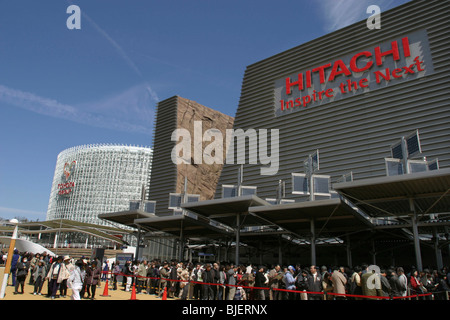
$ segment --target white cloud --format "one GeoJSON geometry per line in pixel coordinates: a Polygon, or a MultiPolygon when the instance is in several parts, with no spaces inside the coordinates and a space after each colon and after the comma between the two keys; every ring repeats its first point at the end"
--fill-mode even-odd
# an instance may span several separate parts
{"type": "Polygon", "coordinates": [[[49,115],[57,117],[71,117],[76,113],[76,109],[68,105],[61,104],[55,100],[42,97],[36,95],[32,93],[22,91],[6,87],[7,86],[0,85],[0,100],[13,105],[18,106],[31,111],[44,115],[49,115]]]}
{"type": "Polygon", "coordinates": [[[82,104],[76,106],[83,115],[83,121],[87,124],[95,126],[98,118],[108,122],[107,126],[112,129],[121,130],[151,134],[152,130],[155,112],[154,100],[147,84],[140,84],[124,91],[101,99],[97,101],[82,104]]]}
{"type": "Polygon", "coordinates": [[[98,101],[75,106],[64,104],[52,99],[42,97],[32,93],[10,88],[0,85],[0,101],[43,115],[59,118],[95,127],[105,128],[114,130],[151,135],[154,113],[153,98],[147,84],[142,84],[98,101]]]}
{"type": "Polygon", "coordinates": [[[366,13],[367,9],[370,5],[375,5],[379,6],[382,12],[385,10],[389,9],[393,2],[393,0],[319,0],[320,11],[324,13],[325,21],[325,32],[331,32],[343,28],[354,23],[368,18],[371,15],[366,13]]]}
{"type": "MultiPolygon", "coordinates": [[[[87,19],[89,23],[93,26],[95,30],[107,40],[116,50],[120,56],[133,71],[142,79],[144,78],[141,72],[131,58],[130,58],[122,47],[104,30],[91,18],[82,10],[82,16],[87,19]]],[[[151,98],[156,102],[160,101],[159,100],[157,93],[153,90],[149,84],[146,84],[149,93],[151,98]]]]}

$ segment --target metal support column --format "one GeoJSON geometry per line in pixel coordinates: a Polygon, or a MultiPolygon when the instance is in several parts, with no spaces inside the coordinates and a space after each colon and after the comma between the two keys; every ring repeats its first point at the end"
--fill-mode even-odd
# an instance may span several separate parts
{"type": "Polygon", "coordinates": [[[282,248],[281,235],[278,239],[278,263],[281,267],[282,263],[282,248]]]}
{"type": "Polygon", "coordinates": [[[141,237],[141,228],[138,224],[138,229],[137,242],[135,254],[135,260],[138,260],[139,258],[140,239],[141,237]]]}
{"type": "Polygon", "coordinates": [[[442,253],[440,248],[439,247],[439,240],[436,227],[433,227],[433,235],[434,245],[436,260],[436,264],[438,268],[438,270],[441,270],[443,267],[442,253]]]}
{"type": "Polygon", "coordinates": [[[180,227],[180,240],[179,257],[179,261],[183,261],[184,259],[184,243],[183,226],[183,220],[181,220],[180,227]]]}
{"type": "Polygon", "coordinates": [[[420,242],[417,223],[417,214],[415,209],[414,202],[412,198],[409,199],[410,205],[410,209],[413,213],[412,219],[412,227],[414,242],[415,253],[416,259],[416,263],[418,270],[422,270],[422,262],[420,246],[420,242]]]}
{"type": "Polygon", "coordinates": [[[350,267],[352,267],[352,256],[351,252],[350,237],[348,234],[346,237],[347,241],[346,245],[347,259],[347,265],[350,267]]]}

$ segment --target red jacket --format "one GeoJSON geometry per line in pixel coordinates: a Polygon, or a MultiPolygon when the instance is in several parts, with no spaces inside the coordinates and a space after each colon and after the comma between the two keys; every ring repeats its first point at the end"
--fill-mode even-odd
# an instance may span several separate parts
{"type": "Polygon", "coordinates": [[[410,277],[410,282],[412,287],[414,290],[418,290],[421,285],[420,280],[417,279],[413,276],[410,277]]]}

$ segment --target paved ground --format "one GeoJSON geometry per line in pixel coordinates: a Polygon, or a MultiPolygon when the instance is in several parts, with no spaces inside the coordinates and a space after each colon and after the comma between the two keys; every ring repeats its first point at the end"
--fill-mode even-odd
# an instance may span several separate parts
{"type": "MultiPolygon", "coordinates": [[[[44,283],[41,296],[37,295],[33,295],[34,286],[28,285],[29,280],[28,276],[25,283],[24,294],[14,294],[14,288],[12,285],[12,280],[10,276],[7,283],[10,284],[6,287],[5,296],[2,300],[49,300],[51,299],[46,297],[47,291],[47,281],[44,283]]],[[[108,294],[111,297],[105,297],[101,296],[104,292],[106,282],[101,282],[101,286],[97,288],[95,298],[95,300],[131,300],[132,295],[132,291],[128,292],[124,291],[122,286],[118,284],[118,290],[111,290],[112,286],[110,284],[108,287],[108,294]]],[[[144,294],[136,294],[136,300],[163,300],[154,295],[144,294]]],[[[66,298],[59,297],[54,300],[55,301],[71,300],[71,289],[68,289],[66,298]]],[[[3,282],[4,271],[4,267],[0,267],[0,282],[3,282]]],[[[176,300],[174,299],[168,298],[167,300],[176,300]]],[[[20,292],[20,286],[19,289],[20,292]]]]}

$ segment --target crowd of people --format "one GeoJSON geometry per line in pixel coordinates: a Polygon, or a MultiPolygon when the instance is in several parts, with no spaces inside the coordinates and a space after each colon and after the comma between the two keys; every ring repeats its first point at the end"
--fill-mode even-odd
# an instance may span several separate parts
{"type": "Polygon", "coordinates": [[[66,297],[68,287],[72,293],[71,298],[75,300],[86,299],[95,299],[96,290],[102,280],[111,280],[111,290],[118,290],[120,280],[124,291],[136,290],[136,294],[151,294],[161,297],[165,294],[170,298],[186,300],[329,300],[350,299],[354,300],[373,299],[408,299],[412,297],[422,299],[447,300],[450,289],[450,268],[417,270],[413,267],[405,271],[402,267],[389,266],[384,268],[365,264],[351,268],[343,266],[339,267],[290,265],[286,266],[274,265],[270,266],[238,265],[226,262],[199,263],[155,260],[126,261],[122,266],[118,260],[113,262],[106,260],[102,262],[97,259],[92,260],[81,257],[76,260],[68,256],[51,257],[45,253],[40,254],[20,253],[15,249],[11,264],[11,279],[15,294],[23,294],[25,282],[29,274],[29,284],[34,286],[33,295],[40,295],[44,285],[47,281],[47,297],[54,299],[58,296],[66,297]]]}
{"type": "Polygon", "coordinates": [[[226,262],[198,263],[156,260],[127,261],[123,267],[117,264],[112,272],[114,287],[117,291],[117,277],[123,276],[123,282],[124,290],[129,291],[133,283],[136,288],[137,294],[154,294],[161,297],[165,291],[168,297],[193,300],[299,300],[380,299],[409,298],[413,296],[422,299],[448,300],[450,270],[446,266],[442,270],[428,269],[420,271],[412,267],[405,272],[404,268],[390,266],[385,268],[364,264],[353,268],[345,267],[307,266],[296,265],[284,266],[277,265],[271,266],[236,265],[226,262]]]}
{"type": "MultiPolygon", "coordinates": [[[[33,295],[42,295],[42,291],[45,283],[47,283],[47,291],[46,296],[52,299],[59,297],[66,297],[69,288],[72,293],[71,298],[74,300],[79,300],[83,298],[95,300],[96,289],[100,284],[100,280],[102,272],[101,267],[102,263],[96,259],[91,260],[84,257],[76,260],[68,256],[50,256],[46,252],[33,254],[26,252],[20,252],[15,248],[11,261],[10,276],[11,284],[14,288],[14,294],[24,294],[25,281],[29,278],[29,285],[33,286],[33,295]]],[[[2,261],[4,255],[2,251],[2,261]]]]}

